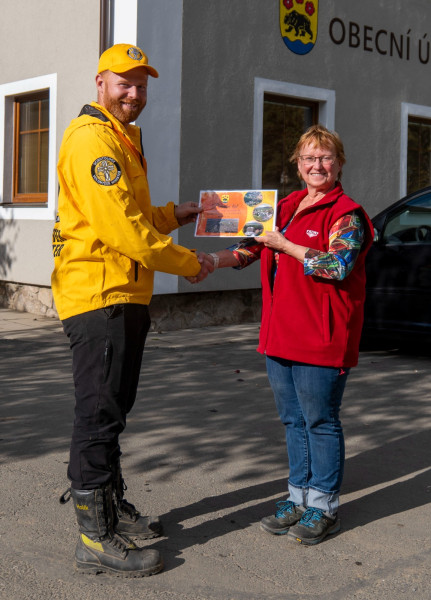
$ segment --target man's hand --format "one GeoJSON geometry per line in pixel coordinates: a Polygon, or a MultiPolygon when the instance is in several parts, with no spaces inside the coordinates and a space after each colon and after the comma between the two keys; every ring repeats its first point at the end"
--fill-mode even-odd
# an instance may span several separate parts
{"type": "Polygon", "coordinates": [[[175,206],[174,213],[178,223],[182,226],[192,222],[196,222],[197,214],[203,211],[203,208],[194,202],[187,202],[179,205],[175,206]]]}
{"type": "Polygon", "coordinates": [[[199,262],[201,265],[201,269],[199,273],[195,276],[187,277],[185,278],[191,283],[198,283],[206,278],[208,274],[214,272],[214,262],[213,258],[204,252],[200,252],[197,257],[199,262]]]}

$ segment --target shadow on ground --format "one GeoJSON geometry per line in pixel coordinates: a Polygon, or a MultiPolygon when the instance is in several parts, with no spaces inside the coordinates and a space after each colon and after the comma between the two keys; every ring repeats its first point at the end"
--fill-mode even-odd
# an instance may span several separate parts
{"type": "MultiPolygon", "coordinates": [[[[177,508],[162,516],[179,550],[250,525],[274,510],[272,497],[285,495],[286,477],[274,478],[274,465],[286,464],[283,432],[278,420],[266,377],[263,358],[255,352],[255,334],[239,336],[239,340],[225,342],[217,338],[214,329],[214,337],[201,344],[188,343],[186,330],[181,333],[183,346],[166,344],[161,335],[150,340],[146,350],[137,402],[129,420],[127,436],[140,436],[143,446],[153,449],[145,459],[140,458],[133,467],[139,472],[156,473],[159,480],[168,481],[179,473],[187,479],[187,471],[205,463],[207,472],[221,468],[239,456],[247,457],[243,467],[233,470],[229,483],[236,485],[233,492],[206,496],[197,502],[177,508]],[[215,511],[224,511],[224,515],[187,529],[186,536],[178,536],[184,520],[215,511]],[[242,482],[255,478],[268,481],[251,486],[241,487],[242,482]],[[253,501],[253,506],[240,506],[253,501]]],[[[348,455],[343,493],[364,491],[360,498],[346,502],[342,508],[343,529],[354,528],[428,503],[431,499],[431,478],[429,466],[431,434],[426,427],[430,412],[429,401],[431,387],[430,358],[385,351],[362,353],[359,367],[352,371],[343,406],[348,455]]],[[[73,390],[70,354],[66,338],[57,332],[40,339],[30,340],[0,340],[2,395],[0,407],[0,462],[17,461],[54,452],[67,453],[73,416],[73,390]]]]}

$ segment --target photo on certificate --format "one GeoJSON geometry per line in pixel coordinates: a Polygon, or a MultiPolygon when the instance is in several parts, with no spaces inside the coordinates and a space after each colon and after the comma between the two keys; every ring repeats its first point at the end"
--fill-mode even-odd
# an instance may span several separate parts
{"type": "Polygon", "coordinates": [[[200,192],[199,205],[203,207],[203,211],[197,215],[195,237],[257,237],[269,231],[273,231],[275,227],[277,200],[277,190],[207,190],[200,192]]]}

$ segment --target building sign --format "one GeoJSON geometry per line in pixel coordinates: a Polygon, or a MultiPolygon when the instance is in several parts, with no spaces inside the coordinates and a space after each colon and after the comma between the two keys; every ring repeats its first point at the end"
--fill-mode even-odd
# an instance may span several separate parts
{"type": "Polygon", "coordinates": [[[409,61],[414,60],[426,65],[430,62],[431,55],[430,50],[430,42],[427,37],[427,32],[414,33],[410,27],[405,33],[397,33],[381,28],[376,28],[371,25],[363,25],[352,21],[346,22],[340,18],[334,17],[329,24],[329,35],[332,42],[337,45],[345,45],[351,48],[373,53],[374,52],[382,56],[394,57],[398,59],[409,61]]]}
{"type": "MultiPolygon", "coordinates": [[[[406,31],[397,33],[383,28],[379,28],[369,24],[362,24],[337,17],[333,17],[330,22],[328,31],[331,42],[340,46],[344,45],[351,48],[408,61],[417,61],[423,65],[431,64],[431,42],[426,31],[416,32],[407,25],[406,31]]],[[[279,0],[279,18],[281,35],[286,46],[295,54],[304,55],[312,50],[317,41],[319,0],[279,0]]]]}
{"type": "Polygon", "coordinates": [[[318,6],[319,0],[280,0],[280,29],[283,40],[287,47],[293,52],[300,55],[306,54],[312,50],[316,42],[318,26],[318,6]]]}

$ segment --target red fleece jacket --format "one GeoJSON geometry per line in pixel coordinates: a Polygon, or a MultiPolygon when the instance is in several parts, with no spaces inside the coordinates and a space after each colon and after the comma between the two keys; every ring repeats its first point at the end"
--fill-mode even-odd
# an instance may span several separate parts
{"type": "MultiPolygon", "coordinates": [[[[280,254],[273,290],[271,284],[274,252],[266,247],[261,253],[262,302],[262,320],[258,351],[267,355],[320,366],[351,367],[357,365],[363,317],[363,308],[365,297],[365,257],[373,239],[373,226],[364,209],[344,194],[340,183],[335,188],[315,204],[307,208],[294,217],[287,229],[286,236],[293,243],[326,252],[329,248],[329,232],[333,224],[344,215],[355,211],[362,216],[365,232],[365,239],[353,270],[344,280],[325,279],[317,276],[304,275],[304,267],[298,260],[286,254],[280,254]]],[[[291,193],[279,203],[277,225],[281,231],[290,220],[301,200],[307,195],[307,190],[291,193]]]]}

